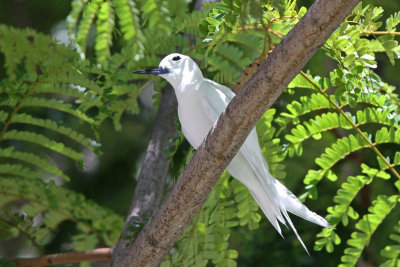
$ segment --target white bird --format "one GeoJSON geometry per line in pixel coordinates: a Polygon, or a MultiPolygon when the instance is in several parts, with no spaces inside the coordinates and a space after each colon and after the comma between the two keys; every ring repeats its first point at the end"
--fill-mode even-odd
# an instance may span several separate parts
{"type": "MultiPolygon", "coordinates": [[[[181,54],[176,53],[166,56],[160,63],[158,68],[147,70],[137,71],[136,74],[155,74],[165,79],[173,86],[178,102],[178,114],[184,136],[195,149],[199,147],[221,114],[226,108],[235,95],[229,88],[203,77],[201,70],[191,58],[181,54]]],[[[281,229],[278,221],[284,224],[288,223],[293,230],[302,245],[308,253],[307,249],[297,232],[287,212],[291,213],[324,227],[331,227],[324,218],[311,211],[298,200],[296,196],[270,174],[268,166],[262,154],[255,127],[251,132],[238,152],[226,169],[228,173],[246,186],[268,219],[282,237],[281,229]]]]}

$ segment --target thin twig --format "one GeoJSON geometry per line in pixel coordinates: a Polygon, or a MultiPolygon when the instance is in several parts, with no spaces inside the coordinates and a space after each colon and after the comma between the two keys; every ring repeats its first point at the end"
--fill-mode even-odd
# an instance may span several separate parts
{"type": "MultiPolygon", "coordinates": [[[[262,23],[259,24],[254,26],[248,26],[240,27],[235,30],[239,31],[248,30],[260,29],[264,29],[264,27],[262,23]]],[[[286,19],[293,19],[297,17],[291,16],[282,16],[284,17],[271,18],[273,19],[269,20],[269,24],[276,23],[274,22],[282,21],[286,19]]]]}
{"type": "Polygon", "coordinates": [[[96,261],[105,261],[110,260],[111,254],[111,248],[96,248],[98,249],[83,251],[69,252],[53,254],[42,256],[42,257],[26,259],[15,259],[11,261],[17,266],[15,267],[37,267],[53,265],[60,264],[64,264],[87,261],[91,262],[96,261]]]}
{"type": "Polygon", "coordinates": [[[400,35],[400,32],[384,31],[367,31],[365,32],[361,32],[361,35],[400,35]]]}

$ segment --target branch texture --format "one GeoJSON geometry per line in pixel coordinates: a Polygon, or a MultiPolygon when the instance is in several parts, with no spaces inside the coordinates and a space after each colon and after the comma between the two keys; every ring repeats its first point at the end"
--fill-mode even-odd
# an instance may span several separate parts
{"type": "Polygon", "coordinates": [[[317,0],[302,19],[289,33],[261,65],[250,80],[245,84],[220,117],[207,137],[181,175],[178,181],[172,189],[161,206],[142,230],[133,243],[127,247],[125,255],[117,266],[157,266],[162,260],[182,233],[198,209],[206,199],[209,193],[223,171],[237,152],[258,120],[280,95],[288,84],[324,43],[331,34],[350,13],[359,0],[317,0]]]}

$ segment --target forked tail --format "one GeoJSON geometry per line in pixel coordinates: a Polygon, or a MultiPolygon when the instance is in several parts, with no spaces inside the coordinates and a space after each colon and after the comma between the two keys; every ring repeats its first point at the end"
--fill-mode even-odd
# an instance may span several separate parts
{"type": "Polygon", "coordinates": [[[257,182],[249,189],[258,204],[268,219],[279,233],[282,235],[281,230],[277,221],[279,221],[286,225],[287,222],[308,254],[308,251],[292,222],[287,212],[289,212],[309,221],[324,227],[332,228],[325,219],[311,211],[292,193],[282,184],[270,175],[268,171],[266,171],[267,175],[265,175],[265,169],[264,171],[264,175],[261,176],[256,170],[257,182]]]}

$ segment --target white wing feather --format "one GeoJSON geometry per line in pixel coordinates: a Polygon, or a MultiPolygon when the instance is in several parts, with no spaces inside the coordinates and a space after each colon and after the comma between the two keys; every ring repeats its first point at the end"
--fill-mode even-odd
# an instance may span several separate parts
{"type": "MultiPolygon", "coordinates": [[[[263,156],[258,141],[256,130],[253,129],[241,148],[226,170],[234,177],[246,185],[266,216],[277,231],[281,234],[280,227],[277,220],[284,224],[286,220],[293,230],[300,242],[306,250],[308,252],[305,246],[297,232],[287,212],[288,211],[302,218],[325,227],[330,227],[325,219],[311,211],[304,205],[283,185],[269,174],[268,166],[263,156]]],[[[202,97],[199,97],[201,104],[211,123],[213,125],[220,115],[225,109],[235,95],[230,89],[224,86],[207,79],[204,79],[201,83],[199,91],[202,97]]]]}

